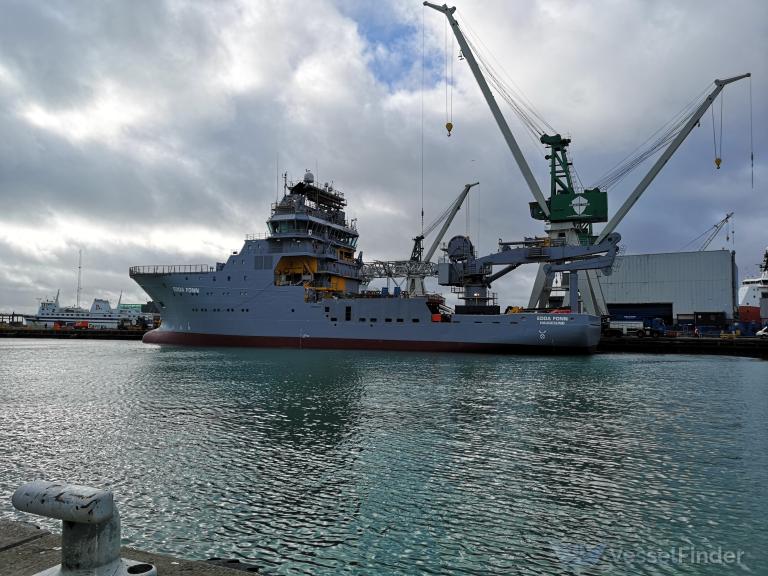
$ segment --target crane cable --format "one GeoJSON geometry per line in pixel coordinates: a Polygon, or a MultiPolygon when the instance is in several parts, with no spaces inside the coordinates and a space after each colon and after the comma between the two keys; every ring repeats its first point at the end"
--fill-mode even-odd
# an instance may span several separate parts
{"type": "Polygon", "coordinates": [[[494,68],[489,59],[483,56],[483,51],[480,51],[475,47],[474,51],[477,55],[483,67],[493,73],[498,80],[503,92],[511,94],[515,94],[522,110],[526,111],[526,114],[529,118],[538,120],[537,132],[544,133],[544,128],[548,129],[551,134],[557,132],[542,116],[520,88],[506,71],[503,66],[488,48],[483,41],[481,36],[477,35],[465,19],[468,35],[479,43],[495,62],[502,72],[500,73],[495,72],[494,68]],[[503,79],[502,76],[506,76],[506,83],[503,79]]]}
{"type": "Polygon", "coordinates": [[[465,213],[466,221],[466,231],[465,235],[469,238],[470,236],[470,205],[469,198],[467,198],[466,209],[465,213]]]}
{"type": "Polygon", "coordinates": [[[448,20],[446,19],[444,26],[444,65],[445,71],[444,75],[445,81],[445,118],[446,120],[445,127],[447,131],[447,136],[450,137],[453,128],[452,117],[453,74],[453,60],[452,55],[454,48],[454,39],[452,34],[451,49],[449,54],[448,47],[448,20]],[[450,61],[450,76],[449,73],[449,59],[450,61]]]}
{"type": "Polygon", "coordinates": [[[420,172],[421,218],[421,227],[423,236],[424,224],[424,96],[425,74],[425,13],[426,7],[423,5],[422,14],[422,29],[421,74],[420,114],[420,172]]]}
{"type": "Polygon", "coordinates": [[[475,54],[478,64],[491,87],[509,106],[513,111],[533,138],[537,145],[540,145],[539,139],[545,132],[535,113],[528,109],[526,105],[520,99],[515,97],[514,92],[507,86],[493,67],[480,55],[476,46],[467,36],[467,43],[475,54]]]}
{"type": "Polygon", "coordinates": [[[726,244],[730,238],[730,240],[732,249],[735,250],[735,223],[732,218],[727,222],[726,231],[726,244]]]}
{"type": "Polygon", "coordinates": [[[514,82],[480,37],[474,32],[467,19],[463,17],[465,38],[490,86],[510,107],[534,138],[537,146],[541,145],[539,137],[547,132],[554,134],[555,130],[541,115],[522,91],[514,82]],[[491,62],[491,58],[495,61],[501,71],[497,70],[491,62]],[[491,57],[486,57],[484,53],[488,53],[491,57]]]}
{"type": "Polygon", "coordinates": [[[680,132],[688,121],[695,113],[711,88],[711,83],[697,97],[692,100],[673,117],[613,167],[595,183],[593,187],[598,187],[604,191],[616,184],[647,159],[653,156],[663,147],[674,139],[680,132]]]}
{"type": "Polygon", "coordinates": [[[455,208],[460,201],[463,194],[463,191],[452,203],[437,217],[425,228],[423,228],[422,232],[422,236],[426,237],[444,221],[455,208]]]}
{"type": "Polygon", "coordinates": [[[711,226],[706,230],[702,233],[681,247],[678,251],[681,252],[685,250],[688,247],[694,244],[701,239],[706,235],[712,232],[712,230],[717,226],[716,224],[711,226]]]}
{"type": "Polygon", "coordinates": [[[681,247],[679,251],[681,251],[702,239],[705,235],[710,234],[711,236],[697,251],[702,251],[707,247],[723,227],[726,227],[726,242],[730,239],[734,239],[735,229],[731,227],[731,222],[734,216],[734,212],[731,212],[718,222],[710,227],[702,233],[681,247]]]}
{"type": "Polygon", "coordinates": [[[719,95],[720,101],[719,137],[719,149],[718,146],[718,135],[716,131],[714,106],[710,107],[712,121],[714,152],[715,157],[714,162],[717,169],[720,169],[722,158],[723,127],[723,117],[724,97],[722,93],[719,95]]]}
{"type": "Polygon", "coordinates": [[[454,61],[452,55],[455,49],[455,39],[453,35],[451,37],[451,48],[450,81],[450,114],[449,119],[450,129],[454,128],[453,127],[452,119],[453,101],[454,72],[454,61]]]}
{"type": "Polygon", "coordinates": [[[751,173],[751,188],[754,189],[754,163],[753,140],[753,120],[752,97],[752,78],[750,75],[749,80],[749,94],[750,124],[749,136],[750,140],[750,151],[751,173]]]}
{"type": "MultiPolygon", "coordinates": [[[[448,47],[447,49],[448,41],[448,20],[446,19],[444,23],[444,85],[445,97],[444,95],[445,103],[446,129],[448,129],[448,121],[449,123],[448,114],[448,47]]],[[[450,128],[448,131],[448,136],[450,136],[450,128]]]]}

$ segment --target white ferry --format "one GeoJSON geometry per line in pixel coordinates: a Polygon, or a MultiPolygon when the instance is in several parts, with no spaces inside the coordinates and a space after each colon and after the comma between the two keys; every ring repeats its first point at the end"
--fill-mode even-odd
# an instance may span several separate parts
{"type": "Polygon", "coordinates": [[[152,326],[152,315],[141,312],[140,308],[130,305],[122,305],[119,300],[116,308],[112,308],[110,302],[105,299],[95,298],[89,310],[79,306],[59,306],[59,291],[54,300],[41,300],[37,314],[25,316],[25,322],[29,327],[48,329],[64,326],[71,326],[80,328],[116,329],[122,324],[135,325],[143,321],[152,326]]]}

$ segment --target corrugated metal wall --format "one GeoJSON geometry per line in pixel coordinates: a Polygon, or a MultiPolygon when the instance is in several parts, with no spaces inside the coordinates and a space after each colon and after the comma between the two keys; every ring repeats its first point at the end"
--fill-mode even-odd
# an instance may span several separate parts
{"type": "Polygon", "coordinates": [[[725,312],[728,318],[732,318],[736,302],[736,293],[738,286],[738,275],[733,254],[728,250],[634,255],[618,257],[612,275],[606,276],[598,273],[607,304],[658,303],[672,303],[674,316],[699,312],[725,312]]]}

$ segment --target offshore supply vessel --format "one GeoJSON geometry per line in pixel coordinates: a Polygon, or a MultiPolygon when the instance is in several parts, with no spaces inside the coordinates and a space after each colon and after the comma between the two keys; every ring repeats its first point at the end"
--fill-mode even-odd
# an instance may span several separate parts
{"type": "Polygon", "coordinates": [[[145,334],[143,342],[168,344],[255,346],[320,348],[359,348],[456,351],[592,351],[598,344],[601,328],[599,316],[576,313],[576,306],[565,313],[526,312],[502,314],[489,288],[494,264],[511,269],[528,262],[552,262],[552,272],[610,266],[616,251],[617,234],[599,246],[577,247],[553,245],[549,238],[502,244],[498,252],[478,259],[469,238],[457,235],[448,244],[446,256],[439,265],[441,284],[458,287],[464,304],[451,309],[440,294],[415,295],[401,290],[372,292],[363,289],[363,260],[356,252],[359,235],[354,221],[349,223],[344,212],[346,197],[334,187],[315,185],[313,175],[308,171],[300,182],[286,186],[282,199],[273,205],[266,235],[248,235],[241,249],[217,265],[138,266],[130,268],[129,274],[152,298],[161,311],[162,326],[145,334]]]}
{"type": "MultiPolygon", "coordinates": [[[[150,295],[161,310],[162,326],[144,335],[145,342],[174,344],[361,348],[466,351],[591,351],[600,340],[601,317],[608,314],[596,272],[610,273],[621,236],[614,231],[727,84],[750,77],[750,73],[715,81],[715,88],[664,135],[614,169],[593,188],[584,188],[573,180],[567,150],[570,141],[538,122],[539,115],[511,97],[495,73],[490,75],[495,87],[548,150],[551,196],[545,198],[484,77],[483,70],[492,71],[487,60],[477,60],[454,15],[455,8],[423,2],[445,15],[486,101],[535,201],[529,205],[532,218],[545,222],[547,236],[500,243],[497,252],[479,257],[468,236],[454,236],[447,244],[444,257],[432,268],[435,243],[423,259],[419,235],[410,261],[390,268],[406,270],[407,291],[373,292],[366,290],[365,264],[356,252],[358,237],[356,226],[345,218],[346,197],[331,186],[317,186],[309,171],[301,182],[285,186],[283,198],[273,205],[266,236],[247,236],[242,248],[217,265],[139,266],[130,268],[130,275],[150,295]],[[501,314],[490,285],[523,264],[538,264],[538,271],[527,309],[501,314]],[[664,145],[664,151],[609,221],[607,215],[607,188],[664,145]],[[425,293],[423,282],[425,275],[438,276],[438,283],[456,293],[462,303],[450,309],[441,295],[425,293]],[[566,308],[554,311],[551,294],[557,274],[567,291],[566,308]],[[592,231],[594,223],[606,223],[598,235],[592,231]]],[[[445,125],[449,135],[453,126],[450,121],[445,125]]]]}

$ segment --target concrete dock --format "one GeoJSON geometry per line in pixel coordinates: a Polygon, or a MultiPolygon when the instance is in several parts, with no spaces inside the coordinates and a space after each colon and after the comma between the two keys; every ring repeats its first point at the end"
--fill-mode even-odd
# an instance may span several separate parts
{"type": "Polygon", "coordinates": [[[4,337],[13,338],[46,338],[69,339],[95,339],[118,340],[139,340],[144,336],[145,330],[129,329],[123,330],[101,329],[64,329],[60,330],[42,329],[38,329],[23,327],[4,326],[0,328],[0,338],[4,337]]]}
{"type": "MultiPolygon", "coordinates": [[[[27,523],[0,519],[0,576],[31,576],[59,564],[61,560],[61,536],[27,523]]],[[[257,571],[255,567],[245,571],[232,569],[200,561],[181,560],[170,556],[145,552],[129,548],[122,548],[121,553],[122,557],[153,564],[157,567],[159,576],[235,576],[249,572],[253,573],[257,571]]]]}
{"type": "Polygon", "coordinates": [[[621,352],[663,354],[692,354],[696,355],[707,354],[751,357],[768,359],[768,339],[750,338],[746,337],[732,338],[702,337],[698,338],[690,337],[602,337],[597,350],[604,353],[621,352]]]}

